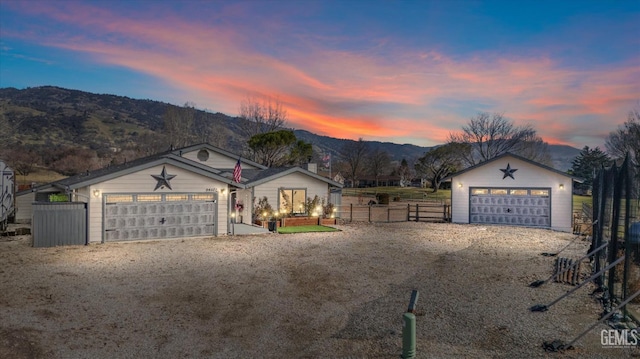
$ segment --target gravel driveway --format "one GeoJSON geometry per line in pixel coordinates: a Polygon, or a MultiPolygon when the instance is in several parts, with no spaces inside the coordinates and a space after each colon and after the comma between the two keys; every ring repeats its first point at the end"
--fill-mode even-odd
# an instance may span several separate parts
{"type": "MultiPolygon", "coordinates": [[[[399,223],[337,226],[342,232],[228,237],[102,244],[51,248],[31,248],[28,236],[0,238],[0,358],[398,358],[402,351],[402,317],[413,289],[419,290],[417,325],[417,358],[530,358],[541,357],[582,358],[632,357],[640,355],[637,349],[614,349],[601,346],[600,331],[609,328],[601,324],[577,342],[575,350],[553,355],[542,350],[542,342],[558,339],[568,342],[596,321],[602,308],[589,294],[594,289],[589,285],[542,313],[528,311],[533,304],[547,304],[574,287],[554,282],[538,288],[527,287],[532,281],[550,276],[555,258],[540,256],[541,252],[555,252],[575,237],[571,234],[527,228],[403,222],[399,223]]],[[[590,243],[577,240],[562,256],[576,259],[585,254],[590,243]]]]}

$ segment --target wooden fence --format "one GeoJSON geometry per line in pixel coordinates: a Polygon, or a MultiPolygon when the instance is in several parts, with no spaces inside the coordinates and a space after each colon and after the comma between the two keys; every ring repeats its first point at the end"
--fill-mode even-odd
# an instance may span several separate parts
{"type": "Polygon", "coordinates": [[[362,205],[351,204],[343,206],[338,206],[338,216],[343,220],[349,222],[396,222],[417,221],[440,222],[451,222],[451,206],[446,204],[436,203],[416,204],[362,205]]]}

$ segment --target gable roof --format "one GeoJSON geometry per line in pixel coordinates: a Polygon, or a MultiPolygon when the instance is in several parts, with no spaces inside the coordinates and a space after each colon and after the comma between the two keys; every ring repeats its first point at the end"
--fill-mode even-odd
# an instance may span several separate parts
{"type": "Polygon", "coordinates": [[[223,155],[230,158],[235,161],[240,158],[241,164],[245,164],[262,169],[267,169],[268,167],[258,163],[245,158],[239,155],[225,150],[207,143],[201,143],[173,150],[172,153],[179,156],[186,152],[190,152],[198,150],[203,149],[223,155]]]}
{"type": "Polygon", "coordinates": [[[328,184],[334,187],[343,187],[343,185],[326,177],[321,176],[315,173],[299,167],[275,167],[264,170],[243,170],[242,175],[248,179],[245,187],[251,187],[259,185],[293,173],[299,173],[327,183],[328,184]]]}
{"type": "Polygon", "coordinates": [[[223,170],[216,169],[176,155],[169,151],[134,160],[132,161],[87,172],[66,178],[23,191],[21,193],[41,190],[53,187],[68,190],[77,189],[95,184],[140,171],[141,170],[160,165],[169,164],[219,181],[236,187],[245,188],[245,186],[239,183],[233,182],[230,174],[223,170]]]}
{"type": "Polygon", "coordinates": [[[572,179],[577,182],[583,182],[583,179],[573,176],[561,171],[526,158],[509,152],[507,152],[488,160],[467,168],[462,170],[443,178],[443,181],[447,181],[452,179],[452,178],[473,170],[495,161],[502,159],[506,157],[511,157],[533,165],[541,168],[572,179]]]}
{"type": "Polygon", "coordinates": [[[167,151],[120,164],[106,167],[69,177],[19,192],[20,195],[29,192],[34,192],[50,188],[57,188],[65,190],[72,190],[92,185],[143,170],[148,168],[167,164],[193,172],[242,189],[254,186],[297,172],[325,182],[332,186],[343,187],[340,183],[298,167],[282,167],[270,168],[249,160],[241,159],[241,163],[245,163],[260,169],[243,169],[241,183],[233,182],[233,168],[225,169],[217,169],[180,156],[181,153],[201,149],[217,152],[234,159],[239,156],[232,153],[207,144],[199,144],[180,149],[167,151]]]}

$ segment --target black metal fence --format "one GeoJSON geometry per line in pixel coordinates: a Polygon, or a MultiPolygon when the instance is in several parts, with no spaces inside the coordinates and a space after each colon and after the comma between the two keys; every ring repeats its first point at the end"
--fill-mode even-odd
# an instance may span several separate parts
{"type": "MultiPolygon", "coordinates": [[[[639,215],[640,201],[639,197],[640,187],[636,175],[637,170],[627,158],[622,165],[600,170],[596,175],[593,185],[593,225],[592,250],[605,245],[603,250],[594,254],[593,271],[594,275],[600,273],[594,282],[603,293],[602,299],[607,313],[617,306],[640,289],[640,220],[639,215]],[[617,261],[620,263],[608,269],[606,268],[617,261]]],[[[622,307],[622,312],[625,317],[629,314],[626,305],[622,307]]]]}

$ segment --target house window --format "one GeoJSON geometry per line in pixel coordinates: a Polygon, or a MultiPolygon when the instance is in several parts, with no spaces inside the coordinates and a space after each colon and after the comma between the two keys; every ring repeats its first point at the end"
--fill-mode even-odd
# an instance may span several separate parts
{"type": "Polygon", "coordinates": [[[510,195],[519,196],[527,196],[528,194],[528,190],[526,189],[510,189],[509,191],[510,195]]]}
{"type": "Polygon", "coordinates": [[[475,188],[473,189],[472,190],[472,195],[487,195],[489,192],[489,190],[485,188],[475,188]]]}
{"type": "Polygon", "coordinates": [[[282,188],[279,192],[279,209],[281,213],[295,214],[299,214],[306,213],[306,189],[301,188],[293,189],[286,188],[282,188]]]}
{"type": "Polygon", "coordinates": [[[494,195],[506,195],[507,193],[507,189],[491,189],[491,194],[494,195]]]}
{"type": "Polygon", "coordinates": [[[197,158],[201,161],[207,161],[209,158],[209,153],[207,150],[203,149],[201,149],[197,154],[197,158]]]}

